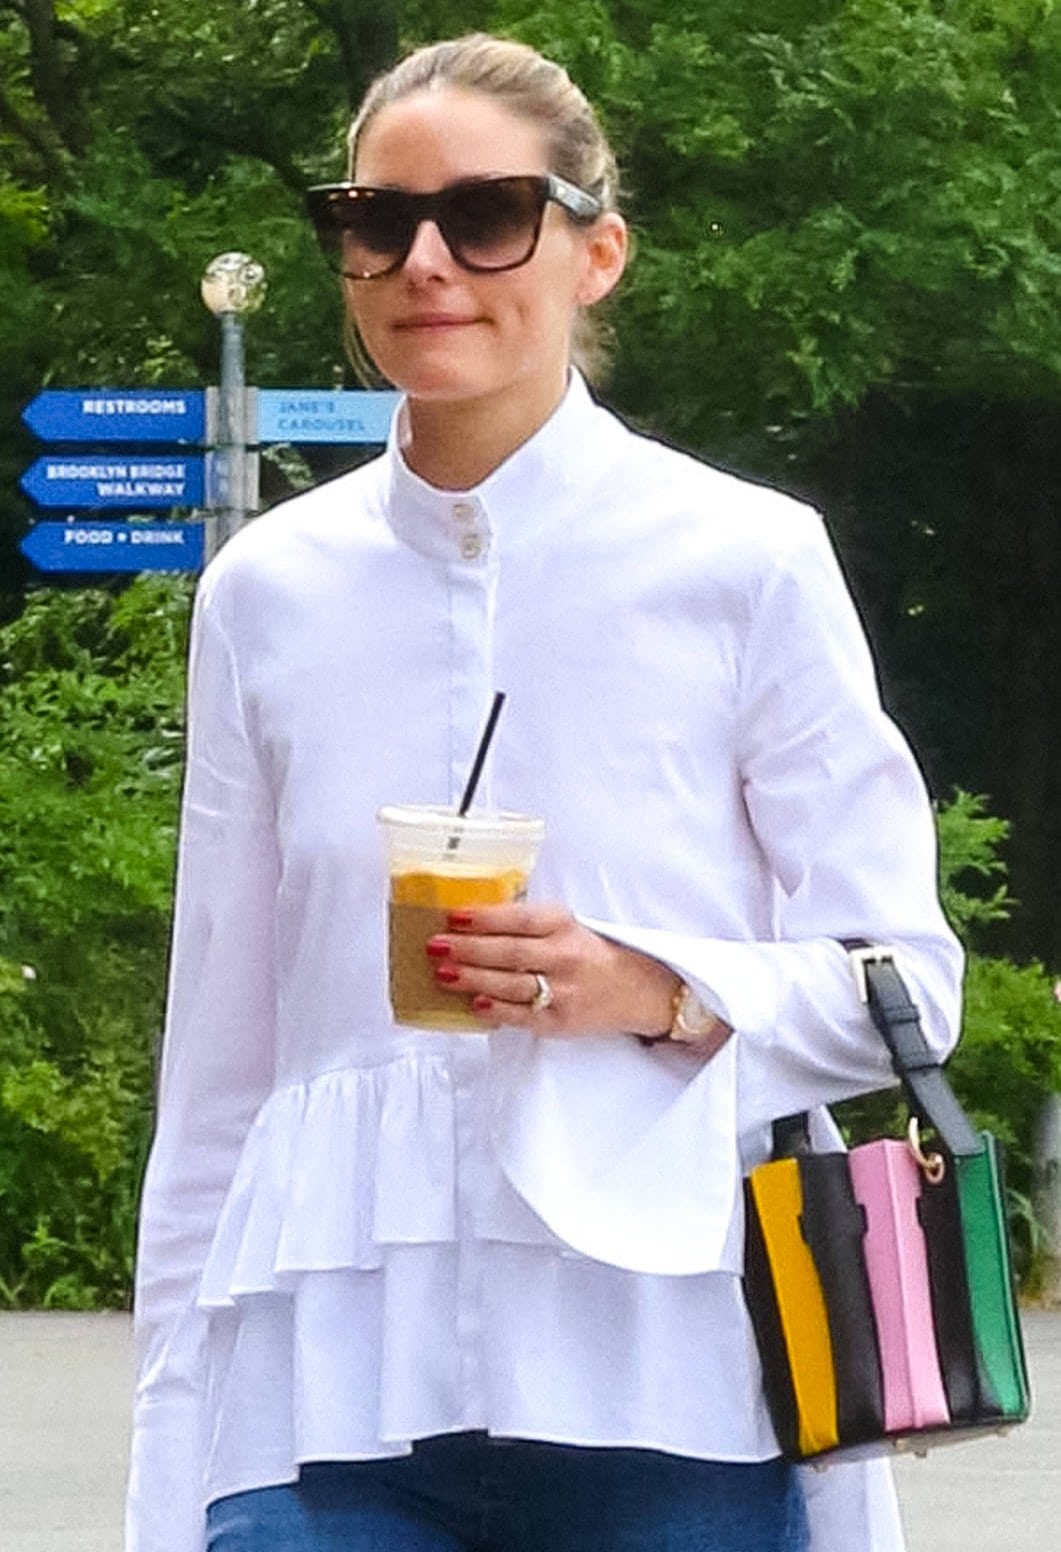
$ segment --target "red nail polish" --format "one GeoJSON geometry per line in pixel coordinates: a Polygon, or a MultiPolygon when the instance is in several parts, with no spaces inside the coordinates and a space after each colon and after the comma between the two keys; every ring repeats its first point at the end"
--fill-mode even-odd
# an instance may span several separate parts
{"type": "Polygon", "coordinates": [[[425,951],[428,956],[434,958],[446,958],[451,952],[450,945],[444,941],[432,938],[426,942],[425,951]]]}
{"type": "Polygon", "coordinates": [[[442,983],[451,985],[456,983],[460,977],[460,971],[454,966],[443,965],[436,968],[435,973],[436,980],[442,983]]]}
{"type": "Polygon", "coordinates": [[[494,1004],[492,999],[484,995],[478,995],[473,998],[471,1006],[474,1011],[482,1013],[487,1013],[493,1010],[494,1004]]]}
{"type": "Polygon", "coordinates": [[[470,927],[473,923],[473,917],[470,911],[461,910],[451,912],[448,917],[449,926],[454,929],[464,927],[470,927]]]}

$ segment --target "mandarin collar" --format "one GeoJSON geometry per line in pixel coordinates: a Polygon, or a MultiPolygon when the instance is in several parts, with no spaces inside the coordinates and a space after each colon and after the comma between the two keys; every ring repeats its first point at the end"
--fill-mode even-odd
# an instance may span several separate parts
{"type": "Polygon", "coordinates": [[[507,528],[525,533],[527,525],[538,525],[555,500],[558,486],[568,484],[580,463],[584,463],[593,440],[590,425],[596,408],[582,376],[573,369],[565,396],[548,420],[480,484],[466,490],[442,490],[426,482],[410,469],[401,450],[406,420],[406,400],[400,403],[392,422],[386,453],[388,490],[387,519],[398,538],[427,557],[470,568],[486,566],[507,528]]]}

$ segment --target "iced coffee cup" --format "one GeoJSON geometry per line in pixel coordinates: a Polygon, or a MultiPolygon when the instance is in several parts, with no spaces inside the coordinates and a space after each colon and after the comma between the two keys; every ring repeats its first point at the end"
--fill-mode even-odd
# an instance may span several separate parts
{"type": "Polygon", "coordinates": [[[447,930],[449,912],[466,907],[522,901],[544,832],[544,821],[521,814],[476,812],[459,818],[451,808],[405,805],[383,807],[378,816],[386,842],[389,874],[389,989],[394,1018],[399,1024],[442,1031],[481,1031],[484,1025],[470,1012],[470,997],[442,990],[436,982],[433,964],[424,951],[428,938],[447,930]]]}

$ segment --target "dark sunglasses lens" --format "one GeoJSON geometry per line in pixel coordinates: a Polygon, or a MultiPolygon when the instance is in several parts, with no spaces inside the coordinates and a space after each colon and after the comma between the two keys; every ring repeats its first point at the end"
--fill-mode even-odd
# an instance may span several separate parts
{"type": "Polygon", "coordinates": [[[511,177],[461,185],[448,190],[441,201],[440,224],[443,236],[458,261],[472,268],[486,270],[514,267],[528,260],[534,251],[545,203],[543,180],[531,177],[511,177]]]}
{"type": "Polygon", "coordinates": [[[415,222],[406,196],[399,191],[354,189],[330,192],[324,201],[311,210],[324,251],[343,273],[368,277],[384,273],[400,264],[411,242],[415,222]]]}

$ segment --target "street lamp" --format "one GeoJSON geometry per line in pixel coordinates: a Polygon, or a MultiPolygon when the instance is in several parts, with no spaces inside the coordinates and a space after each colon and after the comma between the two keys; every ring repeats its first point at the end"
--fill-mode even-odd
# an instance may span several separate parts
{"type": "Polygon", "coordinates": [[[229,251],[214,258],[206,267],[200,286],[202,300],[221,325],[220,383],[216,444],[219,503],[216,543],[219,547],[238,530],[257,507],[257,456],[248,452],[248,424],[244,366],[243,318],[261,305],[267,288],[264,267],[247,254],[229,251]]]}

